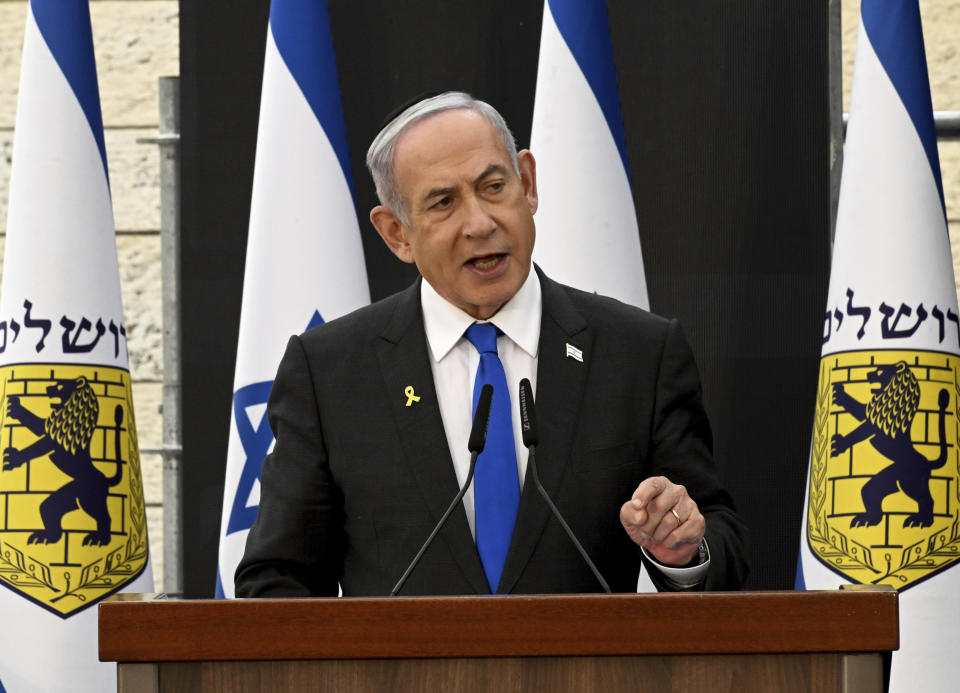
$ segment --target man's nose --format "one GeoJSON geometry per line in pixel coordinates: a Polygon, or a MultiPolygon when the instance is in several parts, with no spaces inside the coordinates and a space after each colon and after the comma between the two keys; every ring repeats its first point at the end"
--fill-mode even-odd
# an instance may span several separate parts
{"type": "Polygon", "coordinates": [[[462,210],[463,216],[462,231],[465,236],[472,237],[486,237],[493,233],[496,227],[496,223],[490,214],[483,200],[474,195],[468,195],[464,200],[462,210]]]}

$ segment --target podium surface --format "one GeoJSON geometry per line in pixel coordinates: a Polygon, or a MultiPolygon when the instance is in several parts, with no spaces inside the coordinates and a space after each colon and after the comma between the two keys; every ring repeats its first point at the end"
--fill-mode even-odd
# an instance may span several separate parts
{"type": "Polygon", "coordinates": [[[650,691],[798,690],[875,691],[882,687],[882,654],[898,648],[897,593],[886,591],[708,593],[364,599],[141,601],[111,600],[99,604],[100,659],[117,662],[121,691],[412,690],[629,690],[650,691]]]}

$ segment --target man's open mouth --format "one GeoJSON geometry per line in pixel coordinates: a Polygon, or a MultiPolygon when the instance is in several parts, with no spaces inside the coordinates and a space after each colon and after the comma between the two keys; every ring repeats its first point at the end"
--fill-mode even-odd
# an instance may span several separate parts
{"type": "Polygon", "coordinates": [[[488,271],[496,267],[502,260],[506,256],[503,254],[494,254],[475,257],[467,262],[479,271],[488,271]]]}

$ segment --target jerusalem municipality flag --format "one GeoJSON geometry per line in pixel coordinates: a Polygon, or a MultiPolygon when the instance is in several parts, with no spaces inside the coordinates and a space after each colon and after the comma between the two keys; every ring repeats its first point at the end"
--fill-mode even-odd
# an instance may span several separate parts
{"type": "Polygon", "coordinates": [[[893,654],[891,691],[956,691],[956,641],[960,633],[960,438],[960,326],[920,20],[918,0],[862,0],[828,303],[824,316],[822,355],[797,580],[798,589],[834,589],[844,583],[888,585],[900,591],[900,649],[893,654]]]}
{"type": "Polygon", "coordinates": [[[13,153],[5,256],[0,302],[0,446],[0,680],[7,691],[107,691],[116,688],[116,667],[98,660],[96,603],[118,591],[151,592],[153,587],[114,230],[89,12],[86,0],[30,0],[27,19],[13,153]]]}
{"type": "Polygon", "coordinates": [[[537,237],[533,258],[555,279],[584,290],[599,293],[646,309],[649,305],[636,215],[631,190],[624,133],[605,0],[547,0],[544,7],[540,53],[530,147],[537,161],[539,204],[536,216],[537,237]]]}
{"type": "Polygon", "coordinates": [[[274,441],[264,410],[275,374],[289,337],[369,303],[369,292],[352,191],[352,178],[327,6],[325,0],[272,0],[268,32],[255,169],[223,507],[216,593],[218,597],[234,597],[234,573],[258,510],[260,466],[274,441]]]}

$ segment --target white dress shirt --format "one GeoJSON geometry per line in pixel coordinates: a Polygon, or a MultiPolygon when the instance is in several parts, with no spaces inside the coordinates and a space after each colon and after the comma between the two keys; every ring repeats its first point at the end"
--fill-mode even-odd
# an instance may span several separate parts
{"type": "MultiPolygon", "coordinates": [[[[491,322],[503,333],[497,339],[498,354],[504,368],[508,384],[517,461],[519,483],[522,490],[529,452],[522,442],[519,408],[519,383],[524,378],[529,379],[536,398],[536,373],[542,309],[542,296],[538,274],[531,269],[526,280],[517,293],[488,321],[478,321],[440,296],[426,280],[421,282],[421,298],[426,338],[431,354],[430,363],[445,433],[459,486],[463,486],[468,474],[470,457],[467,446],[472,423],[472,406],[474,382],[480,358],[479,352],[464,336],[466,329],[475,322],[491,322]]],[[[681,587],[693,586],[705,577],[710,560],[691,568],[677,568],[660,564],[644,551],[666,577],[681,587]]],[[[475,538],[475,516],[474,491],[472,483],[463,497],[463,505],[471,532],[475,538]]]]}
{"type": "MultiPolygon", "coordinates": [[[[467,446],[472,423],[472,406],[474,382],[480,354],[463,335],[475,319],[443,298],[424,280],[420,285],[426,337],[431,353],[430,363],[444,427],[459,486],[467,480],[470,457],[467,446]]],[[[498,354],[504,368],[508,384],[520,487],[524,482],[528,452],[522,442],[519,409],[519,383],[524,378],[529,379],[535,395],[537,359],[542,309],[542,301],[539,277],[532,270],[518,292],[489,321],[504,333],[497,338],[498,354]]],[[[471,532],[475,535],[474,489],[472,484],[464,496],[463,502],[471,532]]]]}

